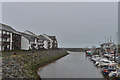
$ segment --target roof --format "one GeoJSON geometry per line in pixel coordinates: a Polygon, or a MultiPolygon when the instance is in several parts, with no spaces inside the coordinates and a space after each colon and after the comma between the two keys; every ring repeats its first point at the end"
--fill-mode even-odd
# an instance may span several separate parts
{"type": "Polygon", "coordinates": [[[42,36],[49,40],[53,40],[46,34],[42,34],[42,36]]]}
{"type": "Polygon", "coordinates": [[[42,35],[37,36],[40,38],[38,39],[50,41],[42,35]]]}
{"type": "Polygon", "coordinates": [[[30,35],[23,32],[19,32],[20,34],[29,40],[33,42],[35,41],[35,37],[30,35]]]}
{"type": "Polygon", "coordinates": [[[0,23],[0,28],[1,30],[5,30],[13,33],[19,34],[17,31],[10,26],[0,23]]]}
{"type": "Polygon", "coordinates": [[[49,36],[49,38],[53,39],[51,40],[56,40],[56,37],[54,36],[49,36]]]}
{"type": "Polygon", "coordinates": [[[31,35],[35,37],[39,37],[37,35],[32,32],[28,30],[26,30],[25,33],[31,35]]]}
{"type": "Polygon", "coordinates": [[[46,34],[42,34],[44,35],[40,35],[38,36],[42,38],[40,39],[51,40],[56,40],[56,37],[54,36],[50,36],[46,34]]]}

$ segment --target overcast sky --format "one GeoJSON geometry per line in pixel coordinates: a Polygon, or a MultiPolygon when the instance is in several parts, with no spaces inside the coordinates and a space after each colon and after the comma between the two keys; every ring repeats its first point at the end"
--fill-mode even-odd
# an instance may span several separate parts
{"type": "Polygon", "coordinates": [[[99,42],[105,42],[105,37],[106,35],[108,39],[111,35],[112,36],[112,40],[114,39],[117,31],[118,22],[117,24],[118,19],[117,5],[117,3],[109,2],[80,2],[78,3],[74,2],[68,3],[70,2],[57,2],[59,3],[53,2],[45,2],[47,3],[39,2],[11,2],[5,3],[5,1],[2,5],[2,22],[9,25],[13,26],[13,28],[19,31],[22,31],[29,30],[37,34],[37,35],[45,33],[49,35],[55,35],[57,38],[59,43],[59,47],[63,46],[66,47],[88,47],[99,44],[99,42]]]}
{"type": "Polygon", "coordinates": [[[5,2],[116,2],[120,1],[120,0],[0,0],[0,1],[5,2]]]}

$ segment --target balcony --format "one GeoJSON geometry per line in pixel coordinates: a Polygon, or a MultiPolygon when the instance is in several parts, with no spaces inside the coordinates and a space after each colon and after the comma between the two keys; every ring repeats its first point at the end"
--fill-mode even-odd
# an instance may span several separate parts
{"type": "Polygon", "coordinates": [[[14,45],[19,46],[22,44],[19,42],[16,43],[13,43],[14,45]]]}
{"type": "Polygon", "coordinates": [[[58,43],[54,43],[51,45],[58,45],[58,43]]]}
{"type": "Polygon", "coordinates": [[[7,41],[3,42],[2,41],[2,45],[10,45],[10,42],[5,42],[7,41]]]}
{"type": "Polygon", "coordinates": [[[5,38],[10,38],[10,35],[8,34],[3,34],[2,37],[5,38]]]}
{"type": "Polygon", "coordinates": [[[43,40],[38,40],[38,43],[43,43],[45,41],[43,40]]]}
{"type": "Polygon", "coordinates": [[[47,43],[50,44],[50,42],[47,43]]]}
{"type": "Polygon", "coordinates": [[[45,44],[43,43],[38,43],[38,45],[43,46],[45,44]]]}

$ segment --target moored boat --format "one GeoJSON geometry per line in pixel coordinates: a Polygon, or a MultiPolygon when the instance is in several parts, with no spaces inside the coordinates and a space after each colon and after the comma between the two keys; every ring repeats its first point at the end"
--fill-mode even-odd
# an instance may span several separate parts
{"type": "Polygon", "coordinates": [[[92,55],[91,51],[86,51],[86,56],[91,56],[92,55]]]}
{"type": "Polygon", "coordinates": [[[112,72],[115,72],[116,70],[115,65],[114,64],[110,64],[107,66],[102,68],[102,72],[104,76],[110,76],[108,75],[112,72]]]}

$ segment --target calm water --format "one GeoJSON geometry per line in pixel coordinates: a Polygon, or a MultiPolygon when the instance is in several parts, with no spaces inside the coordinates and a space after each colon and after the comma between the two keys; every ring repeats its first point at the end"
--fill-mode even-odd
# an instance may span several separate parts
{"type": "Polygon", "coordinates": [[[38,73],[41,77],[42,78],[103,78],[102,74],[101,73],[101,69],[97,69],[89,59],[85,57],[84,53],[78,52],[70,52],[70,54],[58,60],[54,63],[52,63],[40,69],[39,69],[38,73]]]}

